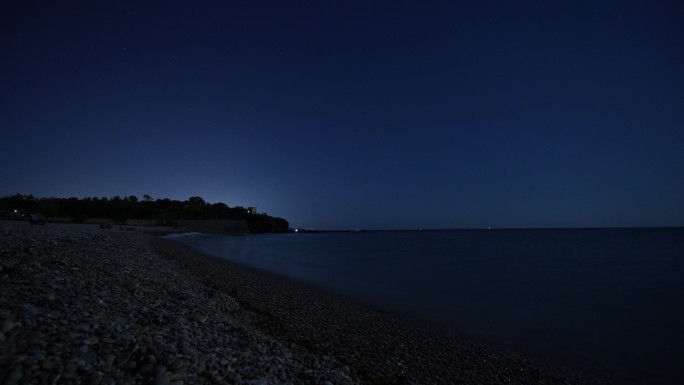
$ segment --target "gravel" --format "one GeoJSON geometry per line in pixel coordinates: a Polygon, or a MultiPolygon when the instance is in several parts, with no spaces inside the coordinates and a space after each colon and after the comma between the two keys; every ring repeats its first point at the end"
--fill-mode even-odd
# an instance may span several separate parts
{"type": "Polygon", "coordinates": [[[0,223],[0,384],[144,384],[167,385],[198,384],[319,384],[330,385],[357,384],[424,384],[465,383],[498,384],[547,384],[594,383],[582,377],[542,365],[529,360],[392,317],[291,281],[193,253],[176,243],[137,231],[107,230],[94,225],[49,224],[35,227],[22,222],[4,221],[0,223]]]}

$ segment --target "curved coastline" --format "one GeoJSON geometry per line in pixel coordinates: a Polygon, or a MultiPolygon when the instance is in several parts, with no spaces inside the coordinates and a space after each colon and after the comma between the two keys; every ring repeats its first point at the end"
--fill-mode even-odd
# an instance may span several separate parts
{"type": "Polygon", "coordinates": [[[195,251],[177,241],[156,237],[150,241],[162,256],[197,274],[218,290],[226,291],[247,310],[255,314],[254,319],[258,327],[279,339],[305,347],[314,354],[333,357],[350,368],[352,374],[363,383],[393,384],[416,383],[512,383],[527,384],[534,383],[595,384],[607,382],[546,363],[542,363],[510,351],[477,342],[466,336],[408,316],[399,316],[376,309],[369,305],[296,280],[195,251]]]}
{"type": "Polygon", "coordinates": [[[0,223],[0,267],[0,316],[3,328],[0,358],[2,383],[52,383],[60,380],[75,383],[145,383],[326,384],[590,384],[598,381],[445,333],[386,314],[295,281],[193,252],[178,242],[135,231],[101,230],[94,226],[49,224],[37,227],[21,223],[0,223]]]}

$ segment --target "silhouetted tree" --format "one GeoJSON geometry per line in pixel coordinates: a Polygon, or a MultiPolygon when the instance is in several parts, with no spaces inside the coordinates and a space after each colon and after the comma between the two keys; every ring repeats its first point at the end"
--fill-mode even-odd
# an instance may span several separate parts
{"type": "Polygon", "coordinates": [[[193,196],[188,199],[188,204],[192,206],[204,206],[206,203],[204,199],[198,196],[193,196]]]}

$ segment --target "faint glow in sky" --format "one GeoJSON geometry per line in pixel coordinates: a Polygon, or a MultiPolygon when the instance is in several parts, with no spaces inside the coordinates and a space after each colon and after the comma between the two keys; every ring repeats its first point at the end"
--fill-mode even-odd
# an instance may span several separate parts
{"type": "Polygon", "coordinates": [[[199,195],[209,201],[248,206],[288,219],[294,226],[324,228],[430,228],[684,225],[684,123],[680,105],[684,97],[684,35],[680,26],[684,12],[680,3],[627,1],[618,8],[606,4],[504,3],[498,5],[411,3],[396,4],[331,2],[310,4],[250,3],[201,7],[188,3],[165,2],[164,6],[89,3],[76,6],[1,4],[2,39],[0,129],[7,140],[0,141],[3,175],[0,194],[24,193],[40,196],[150,196],[183,199],[199,195]]]}

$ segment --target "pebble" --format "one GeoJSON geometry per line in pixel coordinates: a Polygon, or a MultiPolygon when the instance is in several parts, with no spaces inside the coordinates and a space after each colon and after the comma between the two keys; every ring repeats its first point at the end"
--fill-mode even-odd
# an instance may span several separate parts
{"type": "Polygon", "coordinates": [[[0,331],[4,333],[6,333],[13,329],[15,325],[15,324],[12,320],[6,319],[5,319],[0,326],[0,331]]]}
{"type": "Polygon", "coordinates": [[[128,361],[126,362],[120,366],[121,370],[130,372],[134,370],[135,369],[137,365],[136,362],[132,361],[128,361]]]}
{"type": "Polygon", "coordinates": [[[4,383],[6,385],[16,385],[18,382],[23,376],[22,369],[23,371],[23,367],[24,366],[20,365],[16,367],[7,375],[7,376],[4,383]]]}
{"type": "Polygon", "coordinates": [[[13,314],[7,310],[3,309],[0,309],[0,319],[7,320],[14,320],[15,318],[14,314],[13,314]]]}
{"type": "Polygon", "coordinates": [[[163,372],[159,372],[156,376],[153,383],[155,385],[169,385],[170,381],[169,377],[168,377],[167,373],[163,372]]]}
{"type": "Polygon", "coordinates": [[[169,375],[169,379],[172,381],[177,380],[181,380],[186,378],[187,376],[187,371],[181,369],[181,370],[174,371],[174,372],[169,375]]]}
{"type": "Polygon", "coordinates": [[[185,366],[185,361],[184,363],[181,359],[177,358],[169,365],[169,369],[174,370],[176,370],[184,366],[185,366]]]}
{"type": "Polygon", "coordinates": [[[87,345],[93,345],[98,343],[99,341],[100,340],[96,337],[89,337],[85,339],[84,339],[83,343],[87,345]]]}

